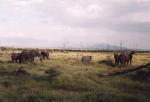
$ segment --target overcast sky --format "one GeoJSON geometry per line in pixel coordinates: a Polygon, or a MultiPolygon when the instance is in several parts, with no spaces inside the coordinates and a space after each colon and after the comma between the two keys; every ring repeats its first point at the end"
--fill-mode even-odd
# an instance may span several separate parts
{"type": "Polygon", "coordinates": [[[68,46],[80,46],[82,41],[83,46],[93,45],[94,44],[107,43],[115,45],[119,45],[122,40],[124,46],[132,48],[136,47],[141,48],[150,49],[150,0],[0,0],[0,45],[14,46],[31,47],[62,47],[64,42],[68,46]]]}

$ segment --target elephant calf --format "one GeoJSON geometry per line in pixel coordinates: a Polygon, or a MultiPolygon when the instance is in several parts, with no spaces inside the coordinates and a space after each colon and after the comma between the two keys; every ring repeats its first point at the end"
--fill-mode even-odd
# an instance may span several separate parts
{"type": "Polygon", "coordinates": [[[21,53],[12,53],[11,56],[12,62],[15,63],[16,62],[17,63],[19,59],[19,57],[21,53]]]}
{"type": "Polygon", "coordinates": [[[81,59],[82,64],[83,63],[87,63],[91,61],[92,60],[92,56],[83,56],[81,59]]]}

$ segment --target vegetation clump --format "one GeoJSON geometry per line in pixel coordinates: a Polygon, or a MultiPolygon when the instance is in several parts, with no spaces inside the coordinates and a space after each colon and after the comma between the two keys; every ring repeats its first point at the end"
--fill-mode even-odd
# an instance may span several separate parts
{"type": "Polygon", "coordinates": [[[115,66],[115,64],[110,60],[104,60],[97,62],[100,64],[105,64],[109,66],[115,66]]]}
{"type": "Polygon", "coordinates": [[[2,84],[5,88],[7,88],[11,87],[11,83],[8,81],[3,81],[2,84]]]}
{"type": "Polygon", "coordinates": [[[49,70],[45,71],[45,75],[46,73],[49,81],[50,82],[51,82],[57,78],[55,77],[57,77],[61,74],[62,74],[60,71],[54,68],[50,68],[49,70]]]}
{"type": "Polygon", "coordinates": [[[24,74],[24,75],[27,74],[27,71],[22,68],[24,67],[21,67],[17,69],[16,72],[17,75],[24,74]]]}

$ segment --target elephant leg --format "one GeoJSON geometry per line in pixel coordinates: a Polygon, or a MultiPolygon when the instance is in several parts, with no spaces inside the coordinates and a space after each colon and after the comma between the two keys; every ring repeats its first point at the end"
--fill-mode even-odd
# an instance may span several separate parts
{"type": "Polygon", "coordinates": [[[123,64],[123,61],[122,60],[120,62],[122,68],[123,64]]]}
{"type": "Polygon", "coordinates": [[[126,61],[124,62],[126,62],[125,65],[128,66],[129,62],[128,60],[126,61]]]}
{"type": "Polygon", "coordinates": [[[21,56],[18,57],[19,63],[23,62],[22,61],[22,60],[21,56]]]}
{"type": "Polygon", "coordinates": [[[43,59],[45,59],[45,55],[43,55],[43,59]]]}
{"type": "Polygon", "coordinates": [[[117,62],[115,60],[115,65],[117,65],[117,62]]]}
{"type": "Polygon", "coordinates": [[[123,67],[125,67],[125,63],[123,63],[123,67]]]}
{"type": "Polygon", "coordinates": [[[115,58],[115,63],[117,66],[117,60],[115,58]]]}
{"type": "Polygon", "coordinates": [[[132,66],[132,59],[130,59],[130,63],[132,66]]]}
{"type": "Polygon", "coordinates": [[[40,62],[43,63],[43,61],[41,57],[40,58],[40,62]]]}
{"type": "Polygon", "coordinates": [[[31,62],[34,62],[34,56],[31,60],[31,62]]]}
{"type": "Polygon", "coordinates": [[[22,63],[22,61],[23,60],[19,59],[19,63],[22,63]]]}
{"type": "Polygon", "coordinates": [[[17,64],[17,59],[15,61],[17,64]]]}
{"type": "Polygon", "coordinates": [[[119,61],[118,62],[117,60],[116,65],[119,65],[119,61]]]}
{"type": "Polygon", "coordinates": [[[14,63],[14,60],[12,58],[12,63],[14,63]]]}
{"type": "Polygon", "coordinates": [[[19,59],[19,63],[24,63],[22,62],[26,61],[26,57],[22,56],[20,56],[19,59]]]}
{"type": "Polygon", "coordinates": [[[117,59],[117,65],[121,64],[120,63],[119,59],[118,61],[117,59]]]}
{"type": "Polygon", "coordinates": [[[119,64],[122,68],[122,63],[123,62],[119,61],[119,64]]]}
{"type": "Polygon", "coordinates": [[[127,67],[129,65],[129,61],[127,61],[127,67]]]}
{"type": "Polygon", "coordinates": [[[123,65],[125,68],[126,64],[126,61],[123,61],[123,65]]]}

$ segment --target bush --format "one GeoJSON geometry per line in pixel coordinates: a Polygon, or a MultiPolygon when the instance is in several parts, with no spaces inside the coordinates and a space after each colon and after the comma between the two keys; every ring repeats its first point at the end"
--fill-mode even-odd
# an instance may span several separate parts
{"type": "Polygon", "coordinates": [[[56,80],[54,79],[62,73],[54,68],[52,68],[50,69],[46,71],[45,70],[45,74],[49,75],[47,76],[50,82],[53,82],[51,81],[56,80]]]}
{"type": "Polygon", "coordinates": [[[9,81],[6,81],[2,82],[2,85],[6,88],[7,88],[11,87],[11,83],[9,81]]]}
{"type": "Polygon", "coordinates": [[[114,67],[115,65],[112,60],[104,60],[97,62],[100,64],[106,64],[106,65],[114,67]]]}
{"type": "Polygon", "coordinates": [[[149,80],[150,76],[150,72],[147,70],[145,69],[141,69],[136,71],[136,75],[134,75],[134,79],[139,80],[149,80]]]}

